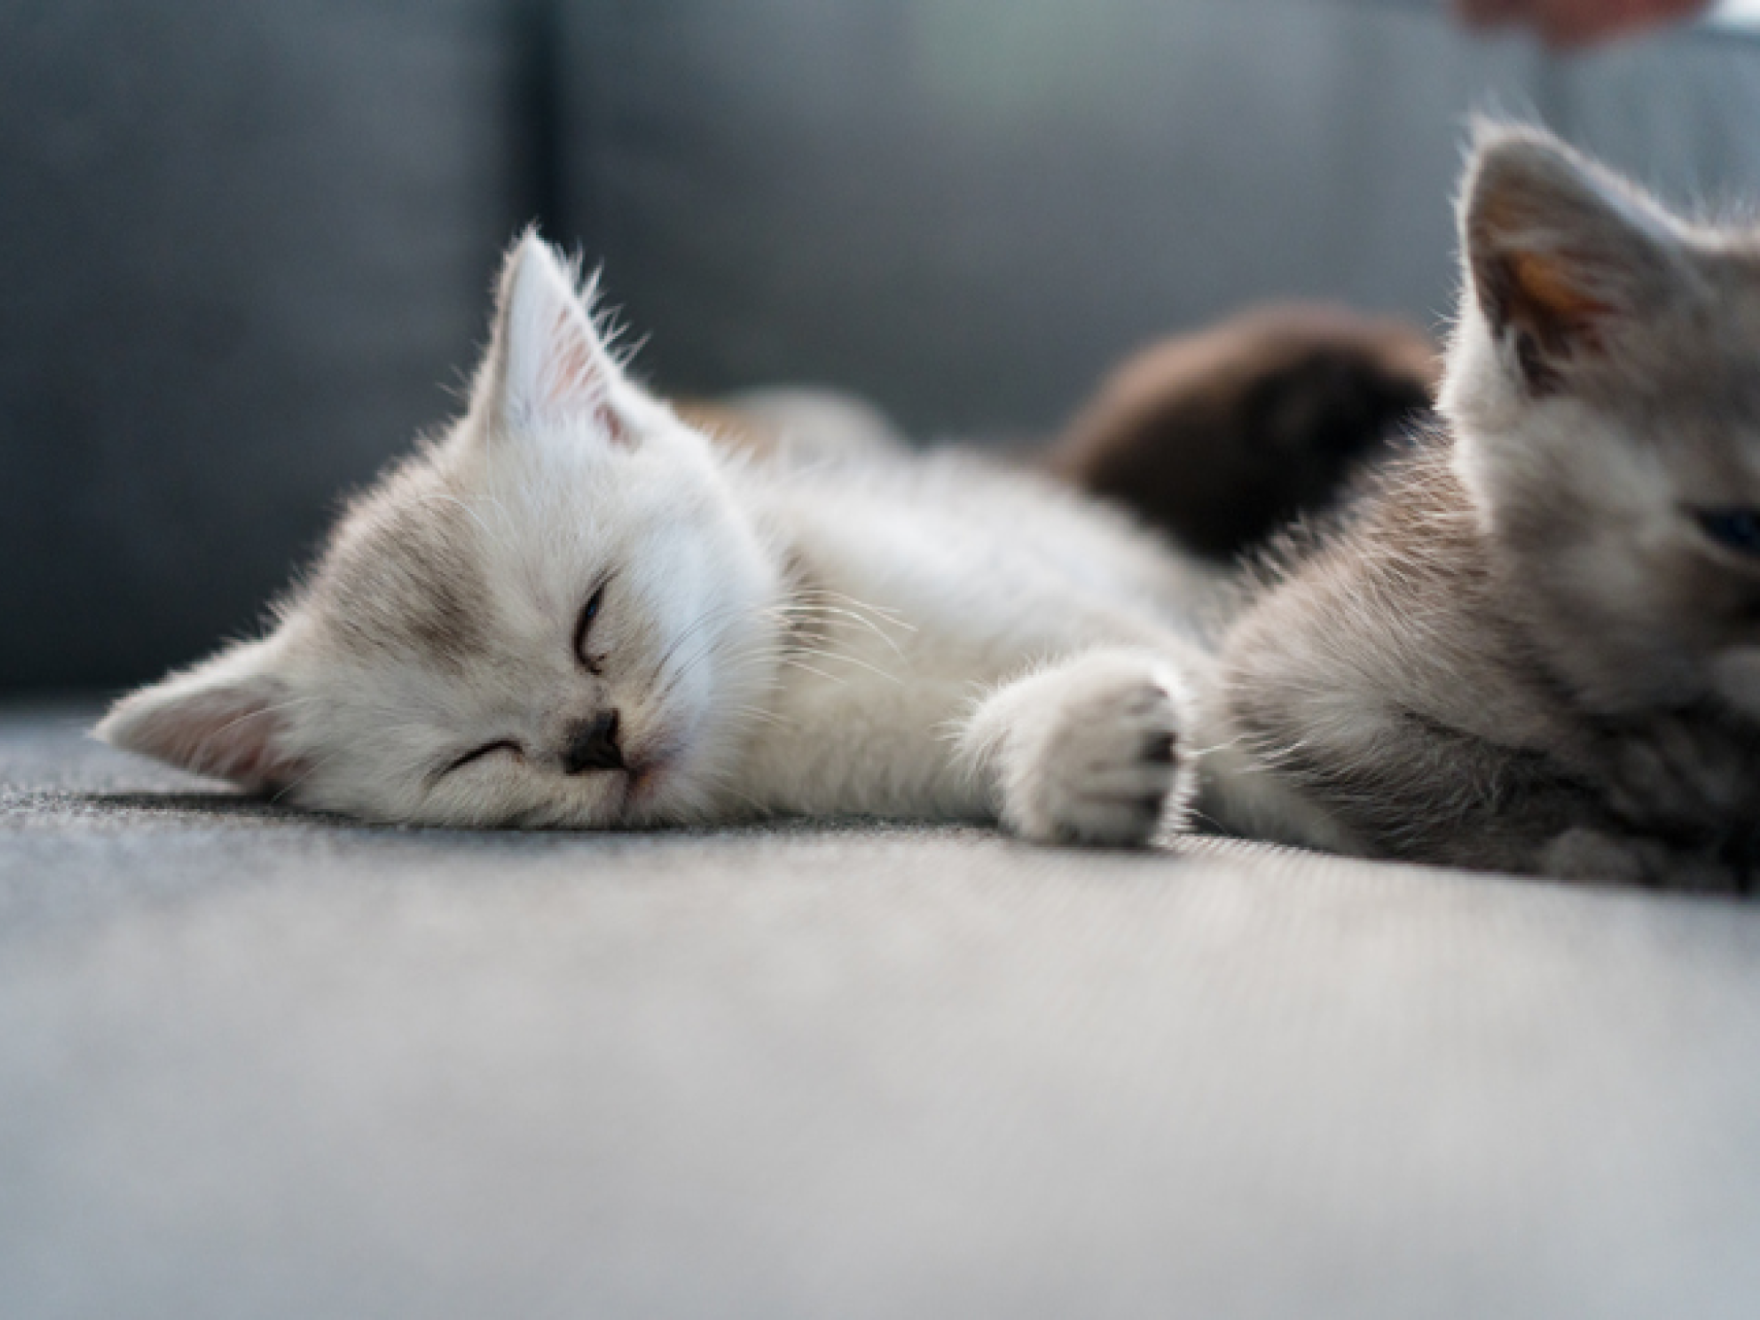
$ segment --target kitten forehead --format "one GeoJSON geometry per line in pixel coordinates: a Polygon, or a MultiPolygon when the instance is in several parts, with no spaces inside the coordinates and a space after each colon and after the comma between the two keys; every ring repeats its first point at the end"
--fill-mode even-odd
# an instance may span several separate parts
{"type": "Polygon", "coordinates": [[[476,550],[476,526],[470,509],[434,471],[406,468],[348,511],[310,586],[307,603],[330,637],[358,658],[414,657],[446,667],[458,669],[489,647],[492,594],[476,550]]]}

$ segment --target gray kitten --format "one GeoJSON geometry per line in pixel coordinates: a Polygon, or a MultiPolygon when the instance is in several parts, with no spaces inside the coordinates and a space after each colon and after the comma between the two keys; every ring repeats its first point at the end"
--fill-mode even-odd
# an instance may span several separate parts
{"type": "Polygon", "coordinates": [[[1336,528],[1288,551],[1227,635],[1208,705],[1207,810],[1234,829],[1370,856],[1694,887],[1743,887],[1760,796],[1760,232],[1693,225],[1542,132],[1481,127],[1458,207],[1466,286],[1447,362],[1439,432],[1412,457],[1387,470],[1336,528]]]}

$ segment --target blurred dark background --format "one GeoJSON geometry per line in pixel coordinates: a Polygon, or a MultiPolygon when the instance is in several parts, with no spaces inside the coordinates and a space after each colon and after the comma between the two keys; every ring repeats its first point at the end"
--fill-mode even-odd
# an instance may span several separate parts
{"type": "Polygon", "coordinates": [[[1054,429],[1116,358],[1144,340],[1269,296],[1325,296],[1438,324],[1453,298],[1449,201],[1466,110],[1482,106],[1535,116],[1682,201],[1760,196],[1760,44],[1732,30],[1679,31],[1563,62],[1519,39],[1479,40],[1456,31],[1437,5],[1309,0],[681,0],[11,1],[0,17],[0,690],[115,686],[150,676],[247,627],[314,543],[340,494],[449,413],[482,334],[496,253],[527,218],[604,265],[609,300],[646,342],[638,366],[665,391],[701,393],[786,378],[870,393],[919,433],[1054,429]]]}

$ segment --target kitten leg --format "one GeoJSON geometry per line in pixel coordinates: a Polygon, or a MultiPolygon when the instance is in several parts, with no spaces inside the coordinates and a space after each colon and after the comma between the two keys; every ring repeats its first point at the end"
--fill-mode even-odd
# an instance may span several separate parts
{"type": "Polygon", "coordinates": [[[1609,778],[1608,795],[1615,812],[1628,820],[1657,821],[1709,829],[1740,816],[1740,805],[1752,790],[1754,745],[1746,738],[1727,736],[1719,725],[1672,715],[1648,721],[1641,735],[1622,739],[1611,753],[1603,756],[1597,767],[1609,778]]]}
{"type": "Polygon", "coordinates": [[[1749,886],[1746,868],[1703,849],[1691,850],[1671,845],[1665,841],[1638,836],[1625,836],[1585,827],[1574,827],[1559,834],[1540,849],[1538,870],[1561,879],[1612,882],[1695,892],[1747,892],[1749,886]]]}
{"type": "Polygon", "coordinates": [[[1094,651],[1028,674],[993,691],[977,707],[959,736],[959,756],[985,783],[1005,827],[1032,841],[1136,846],[1148,842],[1163,824],[1181,825],[1193,787],[1190,758],[1181,754],[1180,738],[1189,727],[1185,686],[1175,669],[1160,657],[1132,651],[1094,651]]]}

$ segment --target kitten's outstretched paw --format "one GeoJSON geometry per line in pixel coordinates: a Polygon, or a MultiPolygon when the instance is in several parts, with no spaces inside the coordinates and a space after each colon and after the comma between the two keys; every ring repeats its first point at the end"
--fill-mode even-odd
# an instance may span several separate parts
{"type": "Polygon", "coordinates": [[[1002,786],[1003,821],[1023,837],[1038,841],[1128,846],[1146,843],[1183,811],[1185,769],[1181,746],[1182,722],[1176,679],[1162,667],[1144,660],[1103,657],[1056,676],[1061,680],[1019,728],[1002,786]]]}

